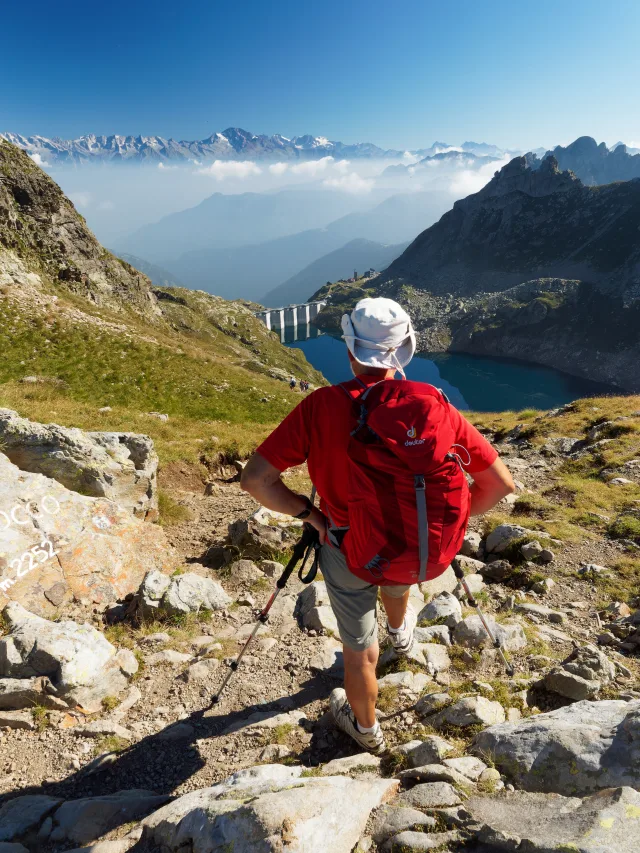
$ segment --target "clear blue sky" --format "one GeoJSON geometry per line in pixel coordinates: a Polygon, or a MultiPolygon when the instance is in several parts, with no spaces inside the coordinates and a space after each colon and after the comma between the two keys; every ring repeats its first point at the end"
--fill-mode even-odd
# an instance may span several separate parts
{"type": "Polygon", "coordinates": [[[388,147],[419,147],[437,140],[458,143],[469,139],[522,148],[567,142],[584,133],[608,142],[640,140],[640,0],[476,0],[322,0],[243,0],[239,2],[208,0],[105,3],[6,0],[0,20],[0,130],[67,137],[88,133],[153,134],[193,140],[233,125],[258,133],[315,134],[349,142],[366,140],[388,147]]]}

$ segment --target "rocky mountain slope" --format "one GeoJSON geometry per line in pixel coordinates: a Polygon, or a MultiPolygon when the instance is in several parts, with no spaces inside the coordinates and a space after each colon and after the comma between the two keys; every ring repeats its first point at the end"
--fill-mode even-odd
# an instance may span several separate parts
{"type": "MultiPolygon", "coordinates": [[[[289,160],[318,159],[327,156],[338,158],[398,158],[404,156],[404,151],[381,148],[371,143],[344,143],[317,136],[305,135],[288,138],[281,135],[256,135],[240,128],[228,128],[221,132],[214,132],[207,139],[196,141],[181,141],[156,136],[88,135],[69,140],[39,136],[25,136],[10,132],[0,133],[0,137],[49,163],[70,163],[77,164],[93,162],[137,163],[171,161],[258,159],[289,160]]],[[[484,143],[466,142],[462,150],[481,154],[498,152],[497,147],[484,143]]],[[[423,157],[451,147],[441,143],[435,143],[431,149],[419,149],[411,154],[423,157]]]]}
{"type": "MultiPolygon", "coordinates": [[[[0,662],[15,648],[0,675],[0,836],[19,853],[58,853],[101,842],[95,853],[235,850],[402,853],[435,849],[448,853],[529,850],[533,853],[566,850],[627,852],[637,849],[640,800],[637,722],[640,706],[639,523],[635,505],[640,495],[637,463],[640,397],[580,401],[555,412],[485,415],[473,420],[496,445],[516,479],[518,492],[487,519],[475,519],[458,560],[517,671],[509,678],[451,572],[412,591],[411,604],[419,613],[418,644],[407,662],[385,650],[379,671],[381,722],[391,749],[382,759],[357,752],[353,743],[335,730],[326,711],[330,690],[341,682],[342,655],[322,580],[305,588],[293,577],[219,705],[210,702],[281,570],[288,548],[300,529],[262,511],[233,483],[219,478],[208,487],[193,474],[172,481],[172,496],[191,516],[164,528],[184,567],[171,575],[149,570],[138,592],[122,604],[66,602],[61,621],[38,618],[14,602],[5,607],[0,635],[0,662]]],[[[304,489],[304,472],[291,472],[289,480],[304,489]]]]}
{"type": "MultiPolygon", "coordinates": [[[[572,173],[560,171],[554,158],[547,158],[537,170],[525,156],[509,162],[482,191],[461,200],[433,226],[422,233],[375,283],[375,292],[393,296],[409,307],[421,337],[422,350],[450,349],[478,353],[520,357],[632,390],[640,389],[640,377],[637,370],[640,347],[637,330],[640,319],[640,182],[632,181],[587,188],[572,173]]],[[[331,309],[322,322],[333,322],[331,309]]],[[[349,303],[348,289],[339,295],[349,303]]]]}
{"type": "Polygon", "coordinates": [[[102,248],[58,186],[23,152],[3,141],[0,145],[0,348],[3,354],[0,382],[38,384],[67,400],[138,412],[155,412],[183,417],[219,418],[245,424],[268,423],[290,410],[291,400],[283,381],[293,373],[317,383],[323,380],[298,351],[285,349],[253,314],[251,306],[180,288],[154,288],[145,275],[102,248]]]}

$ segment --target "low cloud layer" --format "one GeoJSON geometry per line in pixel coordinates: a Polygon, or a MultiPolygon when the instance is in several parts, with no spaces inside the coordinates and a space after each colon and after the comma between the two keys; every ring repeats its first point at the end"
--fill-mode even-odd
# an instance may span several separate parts
{"type": "Polygon", "coordinates": [[[198,174],[206,175],[220,181],[230,178],[245,179],[251,176],[256,176],[262,174],[262,170],[254,161],[227,161],[215,160],[212,164],[197,170],[198,174]]]}

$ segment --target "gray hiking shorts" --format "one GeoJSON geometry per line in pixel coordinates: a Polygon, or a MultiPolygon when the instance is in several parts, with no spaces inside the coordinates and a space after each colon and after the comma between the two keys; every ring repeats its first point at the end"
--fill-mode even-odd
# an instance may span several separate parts
{"type": "MultiPolygon", "coordinates": [[[[344,645],[356,651],[364,651],[377,640],[377,605],[379,586],[375,584],[368,584],[350,572],[343,554],[335,547],[324,545],[320,551],[319,565],[325,582],[332,609],[337,621],[341,640],[344,645]]],[[[385,594],[394,598],[401,598],[408,589],[410,585],[386,585],[384,589],[385,594]]]]}

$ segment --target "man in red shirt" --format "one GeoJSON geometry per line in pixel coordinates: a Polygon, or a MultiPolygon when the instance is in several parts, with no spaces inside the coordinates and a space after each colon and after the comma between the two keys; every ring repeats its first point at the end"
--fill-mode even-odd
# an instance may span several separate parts
{"type": "MultiPolygon", "coordinates": [[[[408,607],[409,585],[378,585],[365,582],[350,572],[333,531],[348,526],[347,493],[349,461],[346,448],[355,423],[348,391],[391,379],[409,363],[415,351],[415,337],[409,317],[400,305],[386,298],[362,299],[351,314],[342,316],[342,326],[354,379],[342,386],[322,387],[303,399],[258,449],[243,471],[241,486],[266,507],[307,521],[317,529],[321,543],[320,566],[338,625],[344,651],[345,687],[332,691],[331,708],[336,724],[367,750],[378,753],[386,748],[375,710],[378,689],[375,670],[379,655],[377,633],[377,601],[379,593],[387,616],[389,638],[397,653],[407,655],[413,646],[416,616],[408,607]],[[307,498],[291,491],[282,481],[281,472],[307,462],[310,477],[322,499],[319,510],[307,498]]],[[[453,406],[450,411],[457,443],[466,449],[471,460],[464,468],[473,478],[471,489],[471,514],[478,515],[487,511],[515,489],[511,475],[493,447],[453,406]]],[[[429,580],[446,570],[446,566],[429,566],[429,580]]]]}

